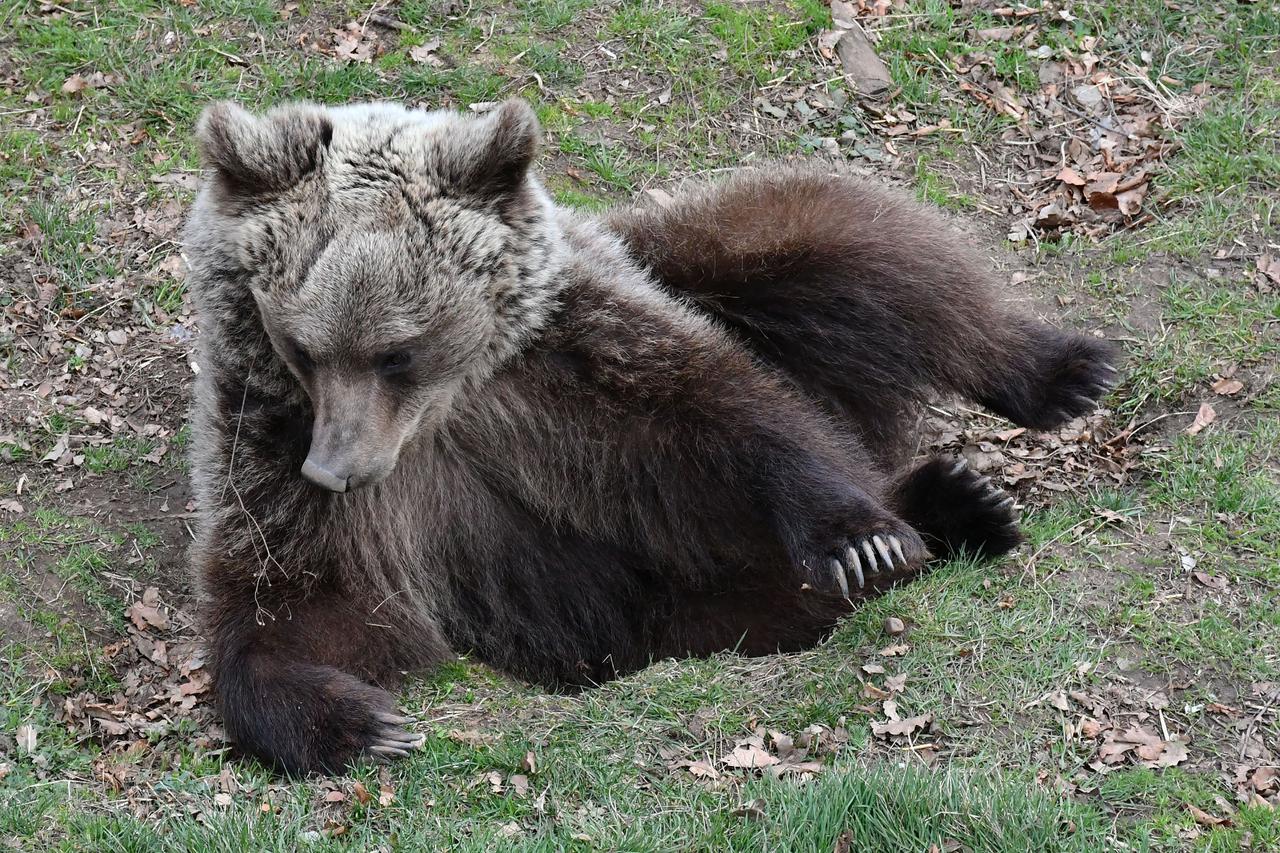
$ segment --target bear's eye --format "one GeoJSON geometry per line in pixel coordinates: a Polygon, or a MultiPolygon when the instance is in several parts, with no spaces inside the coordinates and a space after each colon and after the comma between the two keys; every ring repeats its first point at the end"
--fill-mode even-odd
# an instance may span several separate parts
{"type": "Polygon", "coordinates": [[[409,352],[402,350],[397,350],[384,354],[378,361],[378,372],[384,376],[393,376],[401,374],[408,370],[413,359],[409,352]]]}
{"type": "Polygon", "coordinates": [[[308,373],[312,371],[314,367],[314,361],[304,348],[296,342],[292,342],[291,347],[295,363],[300,370],[308,373]]]}

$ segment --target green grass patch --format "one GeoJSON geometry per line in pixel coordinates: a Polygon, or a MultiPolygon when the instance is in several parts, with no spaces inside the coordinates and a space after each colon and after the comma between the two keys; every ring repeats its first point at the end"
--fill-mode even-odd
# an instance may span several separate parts
{"type": "Polygon", "coordinates": [[[149,439],[132,436],[118,436],[109,443],[86,448],[84,452],[85,459],[84,465],[87,470],[96,474],[124,471],[143,462],[142,458],[155,449],[155,442],[149,439]]]}

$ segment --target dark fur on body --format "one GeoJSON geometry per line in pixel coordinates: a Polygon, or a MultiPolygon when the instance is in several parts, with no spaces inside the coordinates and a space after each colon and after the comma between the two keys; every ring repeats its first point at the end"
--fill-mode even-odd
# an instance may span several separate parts
{"type": "Polygon", "coordinates": [[[592,684],[669,656],[804,649],[821,639],[856,601],[921,572],[927,555],[962,548],[1000,554],[1018,541],[1005,496],[950,459],[900,466],[909,420],[930,393],[961,393],[1029,426],[1051,426],[1085,410],[1108,385],[1106,346],[1003,309],[978,262],[936,217],[897,195],[854,180],[791,168],[744,175],[680,197],[671,209],[623,209],[593,221],[553,208],[527,170],[537,129],[526,106],[510,103],[486,119],[293,107],[256,119],[221,105],[202,121],[201,141],[215,176],[200,195],[187,237],[202,325],[194,467],[202,517],[196,554],[218,698],[229,732],[243,748],[287,771],[336,770],[361,755],[398,757],[413,745],[389,693],[400,677],[465,651],[503,671],[553,687],[592,684]],[[376,339],[399,335],[416,354],[377,373],[376,339]],[[345,484],[366,483],[347,494],[323,490],[298,474],[310,460],[345,484]],[[844,573],[866,568],[866,584],[841,594],[832,560],[844,573]],[[463,258],[432,278],[442,256],[463,258]]]}

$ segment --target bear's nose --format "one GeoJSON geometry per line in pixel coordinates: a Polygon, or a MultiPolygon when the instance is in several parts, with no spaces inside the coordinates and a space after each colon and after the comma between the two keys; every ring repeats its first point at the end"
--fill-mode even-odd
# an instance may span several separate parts
{"type": "Polygon", "coordinates": [[[302,476],[313,483],[329,490],[341,493],[347,491],[349,478],[344,476],[339,476],[308,456],[301,469],[302,476]]]}

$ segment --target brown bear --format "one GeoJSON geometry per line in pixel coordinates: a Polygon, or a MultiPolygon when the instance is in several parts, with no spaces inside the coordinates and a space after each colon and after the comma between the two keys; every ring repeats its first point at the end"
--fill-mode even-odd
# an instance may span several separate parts
{"type": "Polygon", "coordinates": [[[200,525],[194,553],[220,711],[239,747],[288,772],[335,771],[359,757],[398,758],[417,744],[389,691],[400,677],[466,651],[499,670],[554,687],[592,684],[663,658],[736,649],[749,655],[806,648],[818,641],[858,602],[922,571],[930,554],[1001,554],[1019,541],[1011,498],[952,458],[903,464],[915,419],[929,395],[956,392],[1028,427],[1050,427],[1091,410],[1116,377],[1109,346],[1092,337],[1060,331],[1002,305],[981,262],[937,215],[889,190],[813,168],[773,167],[679,195],[669,207],[623,208],[593,219],[555,206],[530,170],[541,133],[530,107],[512,100],[479,117],[377,104],[332,108],[297,103],[254,116],[229,103],[207,109],[197,133],[209,172],[185,234],[200,322],[194,446],[200,525]]]}

